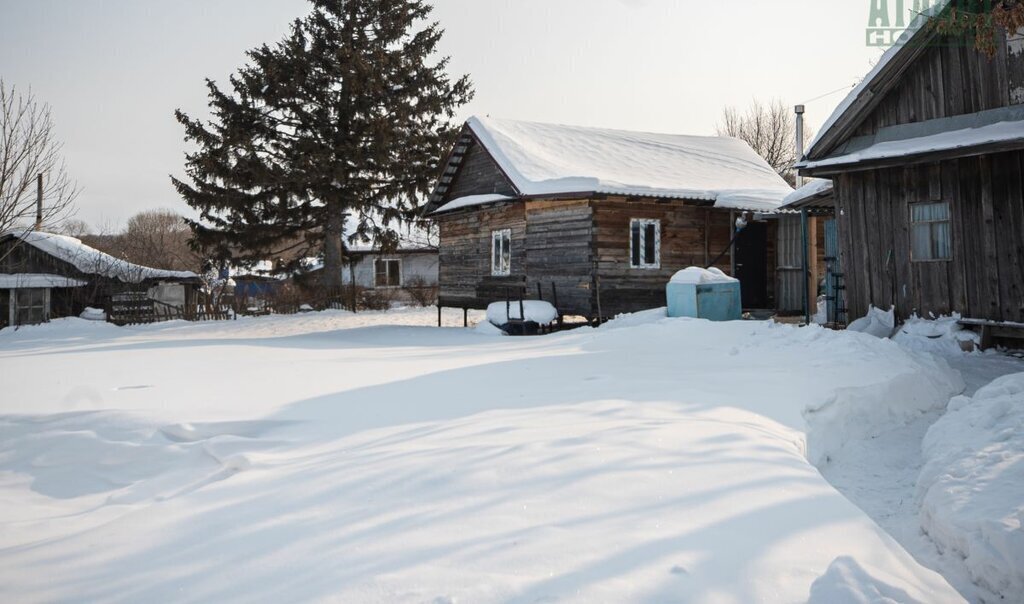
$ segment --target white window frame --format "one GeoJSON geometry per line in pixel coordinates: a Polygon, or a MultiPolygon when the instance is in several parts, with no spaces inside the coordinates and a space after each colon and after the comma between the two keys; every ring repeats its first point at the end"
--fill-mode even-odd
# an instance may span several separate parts
{"type": "MultiPolygon", "coordinates": [[[[373,265],[374,273],[373,271],[374,288],[377,289],[398,288],[402,287],[402,278],[403,268],[401,258],[375,258],[373,265]],[[389,263],[393,262],[397,263],[398,269],[398,281],[396,285],[390,285],[386,283],[382,284],[378,283],[377,276],[378,278],[377,263],[379,262],[389,263]]],[[[390,280],[390,271],[386,271],[387,273],[388,280],[390,280]]]]}
{"type": "Polygon", "coordinates": [[[661,262],[660,247],[661,232],[659,219],[649,219],[635,218],[630,220],[629,229],[629,244],[628,253],[631,268],[638,269],[653,270],[660,269],[661,262]],[[643,257],[646,249],[647,227],[652,225],[655,227],[655,239],[654,250],[655,258],[653,263],[645,262],[643,257]],[[633,256],[634,240],[634,227],[639,225],[639,233],[640,239],[639,244],[640,258],[636,260],[633,256]]]}
{"type": "Polygon", "coordinates": [[[910,204],[909,212],[911,249],[910,249],[911,262],[952,262],[953,249],[952,214],[952,204],[948,201],[940,200],[938,201],[916,202],[910,204]],[[937,205],[943,203],[946,207],[946,218],[939,220],[914,220],[914,207],[922,205],[937,205]],[[928,257],[918,257],[914,252],[914,236],[915,227],[921,225],[928,225],[928,233],[929,253],[928,257]],[[935,225],[943,223],[947,224],[946,231],[948,256],[939,257],[935,255],[937,249],[935,225]]]}
{"type": "Polygon", "coordinates": [[[512,253],[511,246],[511,229],[499,229],[491,232],[491,272],[492,276],[509,276],[511,272],[512,253]],[[507,247],[503,245],[507,241],[507,247]],[[507,254],[504,252],[507,248],[507,254]]]}

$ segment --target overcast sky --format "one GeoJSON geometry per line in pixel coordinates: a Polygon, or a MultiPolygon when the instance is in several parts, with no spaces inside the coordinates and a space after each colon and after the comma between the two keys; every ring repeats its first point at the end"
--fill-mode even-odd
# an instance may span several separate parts
{"type": "MultiPolygon", "coordinates": [[[[471,74],[477,96],[461,115],[486,114],[501,117],[671,133],[712,134],[725,105],[746,106],[752,98],[780,98],[793,105],[858,82],[882,51],[865,45],[870,0],[466,0],[435,0],[435,17],[447,31],[441,50],[452,57],[452,72],[471,74]]],[[[77,216],[96,228],[115,229],[136,211],[162,207],[190,213],[169,183],[168,174],[181,174],[184,148],[182,129],[172,116],[175,107],[202,116],[206,108],[205,76],[222,82],[245,61],[244,51],[260,43],[277,41],[293,19],[307,12],[306,0],[0,0],[0,76],[9,84],[32,89],[37,97],[51,105],[70,171],[82,188],[77,216]]],[[[845,93],[841,92],[807,103],[809,124],[821,124],[845,93]]]]}

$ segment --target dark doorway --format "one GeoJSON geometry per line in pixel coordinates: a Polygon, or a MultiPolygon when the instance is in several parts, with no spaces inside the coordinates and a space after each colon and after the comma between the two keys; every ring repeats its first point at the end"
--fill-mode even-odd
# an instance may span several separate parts
{"type": "Polygon", "coordinates": [[[767,288],[767,237],[768,233],[767,222],[750,222],[737,237],[735,248],[735,256],[736,278],[741,281],[742,305],[744,309],[764,309],[769,307],[767,288]]]}

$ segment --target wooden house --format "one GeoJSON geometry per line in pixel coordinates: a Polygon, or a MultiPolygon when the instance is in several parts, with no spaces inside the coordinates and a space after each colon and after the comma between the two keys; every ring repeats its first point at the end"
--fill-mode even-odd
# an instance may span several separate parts
{"type": "Polygon", "coordinates": [[[966,317],[993,322],[1024,322],[1024,36],[1000,36],[994,58],[979,52],[968,39],[944,37],[920,21],[882,59],[829,118],[799,166],[801,174],[832,178],[846,300],[851,320],[865,315],[870,305],[896,309],[897,316],[959,313],[966,317]]]}
{"type": "Polygon", "coordinates": [[[180,310],[180,315],[187,318],[187,308],[194,308],[199,278],[195,273],[162,270],[136,265],[101,252],[71,237],[36,231],[9,231],[0,235],[0,327],[40,323],[57,317],[78,316],[87,307],[109,309],[112,296],[131,295],[153,303],[180,310]]]}
{"type": "Polygon", "coordinates": [[[439,307],[480,308],[509,297],[543,298],[555,303],[561,315],[576,315],[596,320],[665,304],[665,284],[675,272],[691,265],[716,266],[742,280],[745,308],[770,308],[774,285],[770,224],[751,220],[754,212],[773,211],[792,189],[746,143],[732,138],[653,134],[474,117],[466,122],[424,211],[439,223],[439,307]],[[737,223],[746,225],[731,244],[737,223]]]}
{"type": "Polygon", "coordinates": [[[357,286],[367,289],[392,289],[398,291],[404,288],[413,287],[436,286],[438,282],[438,249],[421,246],[400,246],[394,250],[387,252],[372,248],[356,248],[348,250],[348,262],[343,274],[343,283],[347,285],[354,282],[357,286]]]}

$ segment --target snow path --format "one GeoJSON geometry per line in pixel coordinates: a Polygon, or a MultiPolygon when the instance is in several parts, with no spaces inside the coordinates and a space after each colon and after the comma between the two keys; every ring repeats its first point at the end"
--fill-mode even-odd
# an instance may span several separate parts
{"type": "MultiPolygon", "coordinates": [[[[943,411],[934,411],[925,414],[905,425],[886,430],[870,437],[849,442],[833,455],[820,471],[827,480],[889,533],[922,564],[939,572],[971,602],[999,602],[1014,601],[1013,596],[993,594],[972,582],[960,556],[940,553],[934,542],[921,530],[918,504],[915,499],[917,481],[923,466],[922,441],[929,428],[943,415],[943,411]]],[[[952,367],[960,371],[966,385],[964,395],[971,396],[979,389],[999,377],[1024,371],[1024,360],[994,353],[951,356],[945,357],[952,367]]]]}
{"type": "Polygon", "coordinates": [[[848,602],[953,603],[963,600],[941,576],[917,563],[894,539],[828,483],[807,459],[811,449],[828,456],[841,442],[879,423],[897,423],[940,405],[963,386],[946,365],[870,336],[756,322],[709,323],[645,312],[601,327],[536,338],[487,337],[474,330],[431,327],[437,313],[427,309],[383,314],[316,313],[201,325],[175,324],[124,329],[74,319],[0,335],[0,602],[60,601],[633,602],[844,604],[848,602]]]}

